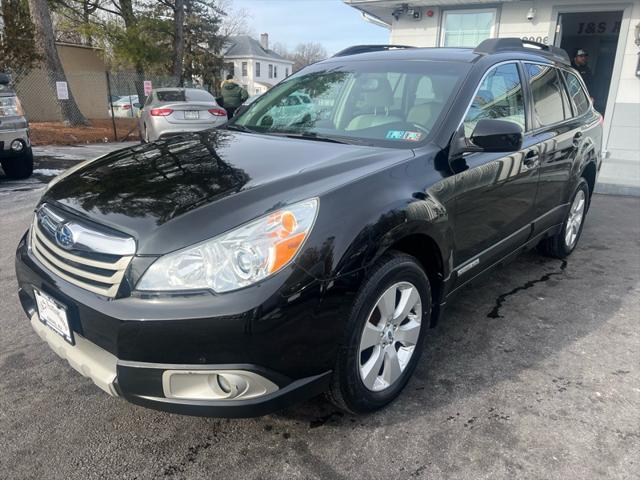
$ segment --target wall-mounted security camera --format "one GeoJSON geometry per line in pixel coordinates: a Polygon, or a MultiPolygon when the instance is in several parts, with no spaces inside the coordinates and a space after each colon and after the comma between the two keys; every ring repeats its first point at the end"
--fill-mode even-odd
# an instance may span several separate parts
{"type": "Polygon", "coordinates": [[[407,13],[415,20],[418,20],[422,18],[422,13],[420,9],[418,8],[410,8],[407,13]]]}
{"type": "Polygon", "coordinates": [[[527,20],[531,21],[535,19],[536,14],[536,10],[534,8],[530,8],[528,12],[527,13],[527,20]]]}
{"type": "Polygon", "coordinates": [[[405,15],[415,20],[420,20],[422,17],[422,11],[420,8],[414,7],[409,6],[409,4],[405,3],[398,6],[392,11],[392,15],[397,22],[401,16],[405,15]]]}

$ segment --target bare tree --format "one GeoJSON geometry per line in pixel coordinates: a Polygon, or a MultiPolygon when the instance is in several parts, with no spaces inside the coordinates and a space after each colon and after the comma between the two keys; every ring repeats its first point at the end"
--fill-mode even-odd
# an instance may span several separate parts
{"type": "MultiPolygon", "coordinates": [[[[137,13],[135,9],[134,0],[111,0],[111,3],[99,3],[98,10],[121,18],[124,24],[126,35],[133,37],[138,35],[138,29],[139,25],[137,13]]],[[[144,82],[145,72],[143,63],[139,55],[137,56],[134,65],[137,77],[134,83],[138,97],[141,99],[145,99],[144,88],[144,82]]]]}
{"type": "Polygon", "coordinates": [[[325,48],[321,44],[312,42],[308,43],[299,43],[293,51],[289,51],[285,44],[277,42],[272,45],[271,49],[276,53],[289,60],[294,61],[293,72],[295,72],[308,65],[326,59],[328,55],[325,48]]]}
{"type": "MultiPolygon", "coordinates": [[[[55,39],[50,10],[47,0],[28,0],[30,14],[34,27],[36,45],[41,54],[45,66],[51,76],[52,82],[68,82],[55,44],[55,39]]],[[[88,125],[89,123],[79,109],[70,88],[69,89],[69,100],[58,100],[62,118],[64,122],[74,126],[81,125],[88,125]]]]}
{"type": "Polygon", "coordinates": [[[184,51],[185,44],[184,31],[185,11],[184,0],[175,0],[174,9],[174,53],[172,67],[172,74],[178,83],[178,87],[183,85],[183,73],[184,51]]]}
{"type": "Polygon", "coordinates": [[[285,58],[289,59],[291,55],[287,47],[283,43],[279,42],[274,42],[271,46],[271,50],[285,58]]]}
{"type": "Polygon", "coordinates": [[[231,36],[242,35],[252,35],[253,33],[248,24],[248,19],[252,17],[246,9],[234,9],[232,0],[217,0],[216,3],[217,7],[226,14],[223,19],[222,24],[220,29],[220,33],[223,37],[227,38],[231,36]]]}
{"type": "Polygon", "coordinates": [[[294,61],[293,72],[297,71],[306,66],[317,62],[326,59],[328,55],[326,49],[321,44],[313,42],[303,43],[298,44],[294,51],[290,54],[289,59],[294,61]]]}

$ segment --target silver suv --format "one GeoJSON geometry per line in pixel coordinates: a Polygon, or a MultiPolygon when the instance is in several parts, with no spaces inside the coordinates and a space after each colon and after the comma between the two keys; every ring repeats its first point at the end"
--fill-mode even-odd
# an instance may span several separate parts
{"type": "Polygon", "coordinates": [[[8,75],[0,72],[0,164],[7,177],[14,179],[21,179],[29,177],[33,171],[33,157],[29,135],[28,122],[15,91],[9,86],[10,80],[8,75]]]}

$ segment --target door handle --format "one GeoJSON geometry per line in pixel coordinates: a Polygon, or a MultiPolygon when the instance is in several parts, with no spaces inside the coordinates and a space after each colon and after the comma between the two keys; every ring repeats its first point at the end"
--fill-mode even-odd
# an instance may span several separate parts
{"type": "Polygon", "coordinates": [[[524,162],[523,163],[525,168],[528,170],[535,168],[539,165],[539,158],[540,160],[539,152],[536,150],[530,150],[525,156],[524,162]]]}

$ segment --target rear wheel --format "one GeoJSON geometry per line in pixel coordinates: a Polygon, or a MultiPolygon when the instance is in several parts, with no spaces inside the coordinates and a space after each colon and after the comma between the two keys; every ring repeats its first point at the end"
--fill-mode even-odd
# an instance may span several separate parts
{"type": "Polygon", "coordinates": [[[431,309],[431,296],[429,280],[415,258],[401,253],[393,253],[384,256],[376,265],[372,274],[361,288],[346,327],[344,343],[339,353],[328,397],[337,407],[352,413],[362,413],[382,408],[396,398],[404,388],[415,368],[419,359],[431,309]]]}
{"type": "Polygon", "coordinates": [[[7,177],[14,179],[24,179],[29,177],[33,172],[33,157],[32,148],[27,148],[22,155],[17,156],[13,156],[0,160],[0,163],[7,177]]]}
{"type": "Polygon", "coordinates": [[[584,220],[588,209],[590,191],[586,180],[581,178],[572,198],[569,210],[566,217],[561,230],[557,234],[542,241],[539,246],[540,251],[546,255],[556,258],[564,258],[570,255],[577,245],[581,235],[584,224],[584,220]]]}

